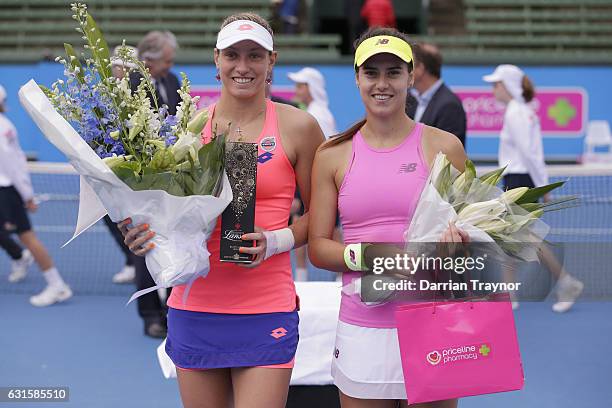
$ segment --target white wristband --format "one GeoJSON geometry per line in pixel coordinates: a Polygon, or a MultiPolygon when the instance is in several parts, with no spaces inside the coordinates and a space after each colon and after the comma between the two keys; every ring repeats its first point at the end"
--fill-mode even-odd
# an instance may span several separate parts
{"type": "Polygon", "coordinates": [[[344,258],[345,264],[347,268],[353,271],[368,271],[368,268],[365,264],[364,255],[365,249],[372,245],[368,243],[357,243],[355,244],[350,244],[345,247],[344,254],[344,258]]]}
{"type": "Polygon", "coordinates": [[[289,251],[293,248],[295,243],[295,239],[293,233],[290,228],[284,228],[279,230],[267,231],[263,231],[263,233],[266,238],[266,252],[264,258],[264,260],[274,255],[289,251]]]}

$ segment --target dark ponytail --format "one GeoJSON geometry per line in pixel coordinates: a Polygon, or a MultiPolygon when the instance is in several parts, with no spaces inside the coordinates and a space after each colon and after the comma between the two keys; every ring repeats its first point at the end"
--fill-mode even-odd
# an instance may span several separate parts
{"type": "Polygon", "coordinates": [[[535,89],[533,84],[529,78],[525,75],[524,74],[522,81],[522,88],[523,90],[522,95],[525,100],[526,103],[531,102],[535,96],[535,89]]]}
{"type": "Polygon", "coordinates": [[[365,117],[351,126],[350,128],[343,132],[330,138],[328,142],[322,145],[321,149],[323,149],[338,145],[348,140],[352,139],[355,134],[364,126],[366,122],[365,117]]]}

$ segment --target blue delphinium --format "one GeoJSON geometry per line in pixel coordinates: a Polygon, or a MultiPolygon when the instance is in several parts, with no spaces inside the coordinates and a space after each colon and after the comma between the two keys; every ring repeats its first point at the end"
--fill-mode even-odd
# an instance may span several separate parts
{"type": "MultiPolygon", "coordinates": [[[[145,64],[124,44],[119,48],[116,57],[111,56],[108,45],[92,17],[88,14],[86,5],[78,3],[70,5],[79,26],[77,30],[86,42],[83,46],[86,51],[78,56],[71,44],[65,44],[66,56],[55,59],[64,66],[64,78],[57,81],[45,92],[59,113],[70,123],[83,139],[111,169],[122,169],[117,173],[124,180],[140,180],[143,175],[161,172],[193,172],[191,180],[197,179],[196,173],[205,169],[213,169],[213,174],[219,175],[223,165],[222,160],[200,163],[198,153],[202,147],[201,132],[209,116],[206,111],[197,112],[198,97],[192,97],[190,93],[190,83],[185,74],[181,73],[182,83],[178,92],[180,99],[175,115],[169,115],[167,106],[153,106],[148,95],[155,92],[152,78],[145,64]],[[129,77],[115,78],[110,68],[113,59],[122,61],[140,73],[143,79],[135,91],[130,85],[129,77]]],[[[220,142],[215,145],[215,150],[224,150],[224,144],[220,142]]],[[[213,154],[218,158],[223,158],[224,154],[213,154]]],[[[189,190],[188,186],[183,186],[185,191],[189,190]]]]}
{"type": "Polygon", "coordinates": [[[173,145],[177,141],[177,137],[175,131],[173,127],[177,125],[178,121],[175,115],[167,115],[163,120],[162,124],[160,128],[160,135],[164,140],[167,147],[173,145]]]}
{"type": "Polygon", "coordinates": [[[120,138],[111,136],[115,132],[120,131],[122,126],[115,106],[109,96],[98,90],[95,70],[89,70],[82,76],[82,80],[78,80],[74,71],[67,69],[65,73],[67,78],[65,89],[69,102],[64,107],[62,114],[68,119],[82,137],[94,150],[102,158],[125,154],[125,148],[120,138]]]}

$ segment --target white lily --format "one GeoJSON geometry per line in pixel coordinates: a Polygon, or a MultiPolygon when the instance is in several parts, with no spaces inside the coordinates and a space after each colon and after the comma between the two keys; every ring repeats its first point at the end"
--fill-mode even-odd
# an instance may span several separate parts
{"type": "Polygon", "coordinates": [[[525,194],[529,189],[528,187],[519,187],[504,192],[500,197],[500,201],[501,201],[507,205],[515,202],[525,194]]]}
{"type": "Polygon", "coordinates": [[[544,211],[541,207],[540,209],[534,211],[529,214],[535,219],[536,218],[541,218],[544,213],[544,211]]]}
{"type": "Polygon", "coordinates": [[[133,156],[127,155],[129,156],[118,156],[114,154],[112,156],[104,158],[102,160],[108,167],[112,169],[112,168],[121,163],[128,161],[133,156]]]}
{"type": "Polygon", "coordinates": [[[466,172],[462,173],[457,177],[453,183],[453,189],[457,195],[458,194],[459,194],[468,188],[466,172]]]}
{"type": "Polygon", "coordinates": [[[189,122],[187,126],[188,131],[195,135],[200,135],[206,124],[208,120],[208,110],[202,110],[196,114],[189,122]]]}
{"type": "Polygon", "coordinates": [[[473,225],[484,222],[491,219],[498,218],[505,212],[506,208],[499,200],[489,200],[486,201],[469,204],[460,211],[457,216],[457,220],[466,223],[473,225]]]}
{"type": "Polygon", "coordinates": [[[511,219],[509,228],[506,231],[507,234],[513,234],[519,231],[522,227],[527,227],[537,219],[537,217],[532,216],[530,213],[525,215],[514,215],[510,217],[511,219]]]}
{"type": "Polygon", "coordinates": [[[187,154],[187,153],[191,151],[191,157],[195,160],[197,153],[202,145],[201,138],[199,134],[196,135],[190,132],[179,134],[178,139],[174,145],[170,149],[176,161],[179,162],[183,160],[187,154]]]}
{"type": "Polygon", "coordinates": [[[432,177],[437,177],[443,168],[447,165],[448,161],[446,157],[446,155],[441,152],[438,152],[434,160],[431,171],[432,177]]]}
{"type": "Polygon", "coordinates": [[[490,233],[501,232],[512,226],[512,224],[503,220],[499,218],[498,219],[490,220],[475,224],[474,226],[480,229],[485,232],[490,233]]]}

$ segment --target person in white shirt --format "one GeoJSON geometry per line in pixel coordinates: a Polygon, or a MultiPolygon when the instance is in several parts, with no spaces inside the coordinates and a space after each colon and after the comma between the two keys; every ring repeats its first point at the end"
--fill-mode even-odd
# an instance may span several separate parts
{"type": "MultiPolygon", "coordinates": [[[[72,297],[72,292],[54,265],[48,251],[33,231],[26,209],[30,211],[36,211],[37,206],[34,200],[34,193],[28,172],[26,158],[19,144],[15,127],[4,114],[6,110],[6,91],[0,84],[0,229],[6,234],[17,234],[21,243],[28,249],[28,257],[32,256],[40,268],[47,283],[45,289],[37,295],[30,297],[30,303],[35,306],[46,306],[65,301],[72,297]]],[[[9,278],[10,282],[17,282],[25,278],[27,271],[27,267],[12,272],[9,278]]]]}
{"type": "Polygon", "coordinates": [[[41,293],[30,298],[30,304],[41,307],[64,301],[72,297],[72,292],[69,286],[65,283],[44,246],[32,229],[26,210],[33,211],[37,210],[30,178],[27,168],[26,158],[19,144],[15,127],[4,114],[6,110],[6,91],[0,84],[0,233],[5,237],[11,234],[17,234],[20,241],[29,251],[22,255],[21,268],[13,269],[8,281],[17,282],[25,278],[27,271],[27,267],[33,258],[43,272],[47,285],[41,293]]]}
{"type": "MultiPolygon", "coordinates": [[[[2,208],[0,205],[0,246],[9,256],[12,260],[11,263],[11,272],[8,277],[9,282],[14,283],[23,279],[27,273],[27,269],[34,260],[32,255],[29,250],[23,248],[17,243],[13,239],[9,233],[3,227],[4,222],[1,218],[1,212],[2,208]]],[[[1,174],[0,172],[0,194],[3,189],[10,185],[11,181],[8,177],[1,174]]],[[[0,86],[0,100],[5,100],[6,96],[6,92],[2,86],[0,86]]],[[[2,110],[0,107],[0,119],[3,115],[2,110]]]]}
{"type": "MultiPolygon", "coordinates": [[[[507,64],[497,66],[493,73],[483,77],[484,82],[493,83],[493,92],[496,100],[506,105],[500,138],[499,153],[499,166],[507,166],[504,178],[504,189],[512,189],[518,187],[538,187],[548,184],[548,176],[545,164],[541,132],[538,116],[529,104],[535,97],[535,90],[531,81],[519,67],[507,64]]],[[[584,288],[584,284],[566,272],[547,246],[543,244],[540,248],[539,256],[544,265],[558,279],[557,292],[558,302],[552,305],[555,312],[566,312],[571,308],[584,288]]],[[[513,308],[518,308],[518,303],[513,301],[513,308]]],[[[514,271],[509,271],[508,278],[512,275],[514,271]]],[[[547,195],[543,198],[548,201],[547,195]]]]}
{"type": "MultiPolygon", "coordinates": [[[[325,87],[325,80],[322,74],[316,69],[310,67],[306,67],[297,72],[292,72],[288,74],[289,79],[295,83],[295,101],[306,106],[307,112],[313,116],[317,121],[326,139],[338,133],[337,130],[335,120],[328,106],[329,101],[325,87]]],[[[297,281],[307,281],[307,251],[306,246],[295,249],[296,261],[296,271],[295,276],[297,281]]],[[[292,222],[295,222],[299,216],[303,214],[303,207],[298,193],[292,206],[292,222]]],[[[336,227],[335,237],[339,236],[339,231],[336,227]]]]}
{"type": "Polygon", "coordinates": [[[297,72],[288,73],[288,77],[295,83],[295,98],[297,102],[304,104],[307,108],[307,112],[311,114],[317,121],[326,139],[338,133],[337,130],[335,120],[328,106],[329,102],[325,86],[325,80],[320,71],[310,67],[306,67],[297,72]]]}
{"type": "Polygon", "coordinates": [[[545,165],[539,119],[534,111],[528,103],[532,101],[535,95],[535,91],[531,82],[521,69],[513,65],[504,64],[497,67],[493,73],[483,77],[484,81],[493,84],[493,91],[495,98],[506,106],[500,138],[499,153],[499,166],[507,166],[504,182],[505,187],[509,189],[521,186],[532,187],[537,187],[548,184],[548,177],[545,165]]]}

